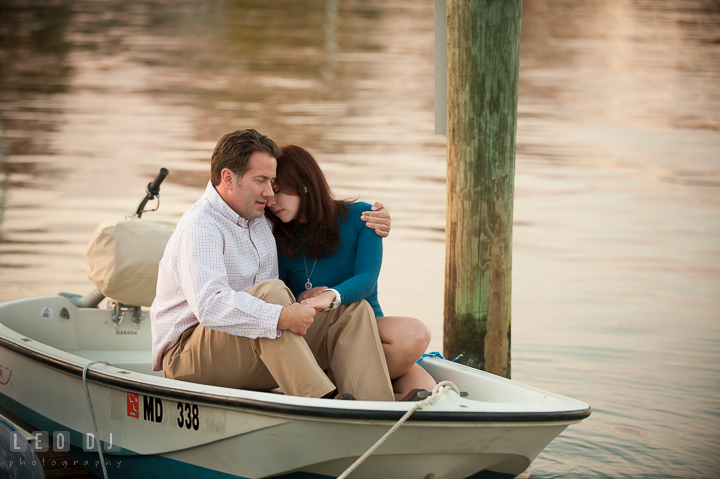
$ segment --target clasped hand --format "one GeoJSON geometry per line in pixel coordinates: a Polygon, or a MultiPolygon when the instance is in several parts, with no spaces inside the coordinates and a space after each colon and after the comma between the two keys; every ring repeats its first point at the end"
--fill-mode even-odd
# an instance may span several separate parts
{"type": "Polygon", "coordinates": [[[324,292],[328,287],[323,286],[314,287],[301,293],[298,298],[299,303],[313,307],[317,312],[324,311],[328,311],[330,307],[335,299],[335,295],[332,291],[324,292]]]}
{"type": "Polygon", "coordinates": [[[308,328],[312,325],[316,311],[313,307],[305,304],[298,303],[294,303],[282,308],[279,319],[278,318],[277,328],[281,330],[288,330],[302,336],[306,335],[308,328]]]}
{"type": "Polygon", "coordinates": [[[278,322],[277,328],[281,330],[288,330],[302,336],[306,335],[308,329],[313,323],[315,314],[320,311],[328,311],[328,310],[335,298],[335,294],[331,291],[323,293],[326,288],[321,286],[303,292],[298,298],[298,302],[283,307],[278,322]]]}

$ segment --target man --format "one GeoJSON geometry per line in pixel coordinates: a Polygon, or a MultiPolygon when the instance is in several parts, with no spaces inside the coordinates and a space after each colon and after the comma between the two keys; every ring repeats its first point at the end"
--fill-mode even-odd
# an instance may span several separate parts
{"type": "Polygon", "coordinates": [[[364,301],[317,313],[312,306],[296,303],[292,294],[278,278],[277,251],[271,228],[264,215],[265,206],[273,194],[272,185],[280,150],[272,140],[254,130],[239,130],[220,138],[211,159],[211,179],[202,197],[183,215],[169,241],[159,267],[157,293],[151,309],[154,370],[163,370],[166,377],[199,383],[250,390],[269,390],[279,386],[285,394],[309,397],[336,397],[344,392],[362,400],[393,400],[394,396],[372,308],[364,301]],[[326,370],[331,370],[337,383],[337,388],[327,377],[326,370]]]}

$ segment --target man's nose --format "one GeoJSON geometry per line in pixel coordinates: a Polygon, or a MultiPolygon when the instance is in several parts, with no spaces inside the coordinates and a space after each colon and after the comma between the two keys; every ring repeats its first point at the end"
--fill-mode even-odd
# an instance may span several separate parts
{"type": "Polygon", "coordinates": [[[267,198],[272,198],[274,195],[273,188],[272,190],[272,185],[268,183],[268,185],[267,183],[263,189],[262,194],[262,195],[267,198]]]}

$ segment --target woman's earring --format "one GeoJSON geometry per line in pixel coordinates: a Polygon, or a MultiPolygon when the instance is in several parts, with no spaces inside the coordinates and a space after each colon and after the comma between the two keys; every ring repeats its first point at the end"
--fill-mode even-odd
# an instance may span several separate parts
{"type": "Polygon", "coordinates": [[[305,194],[306,193],[308,193],[308,191],[307,187],[304,187],[305,194]]]}

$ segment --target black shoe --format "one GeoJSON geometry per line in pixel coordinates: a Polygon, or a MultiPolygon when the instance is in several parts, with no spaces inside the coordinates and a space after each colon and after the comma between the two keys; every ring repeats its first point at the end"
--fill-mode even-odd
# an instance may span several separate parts
{"type": "Polygon", "coordinates": [[[352,394],[346,393],[342,393],[344,394],[339,394],[333,399],[338,400],[357,400],[352,394]]]}
{"type": "Polygon", "coordinates": [[[404,398],[400,400],[401,402],[414,401],[420,401],[430,397],[432,393],[424,389],[417,388],[410,391],[404,398]]]}
{"type": "Polygon", "coordinates": [[[325,399],[346,400],[356,400],[356,399],[352,394],[346,393],[340,394],[337,389],[335,389],[321,398],[325,399]]]}

